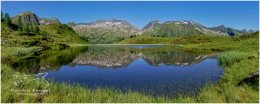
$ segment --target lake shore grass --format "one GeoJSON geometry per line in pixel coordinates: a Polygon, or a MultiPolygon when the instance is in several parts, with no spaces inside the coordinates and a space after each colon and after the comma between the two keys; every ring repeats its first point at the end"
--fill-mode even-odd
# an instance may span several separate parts
{"type": "Polygon", "coordinates": [[[181,39],[180,37],[176,43],[180,44],[182,49],[189,51],[198,51],[207,52],[218,51],[223,52],[218,57],[221,65],[224,65],[224,72],[222,77],[216,84],[208,85],[202,88],[197,96],[183,96],[176,98],[155,97],[141,94],[137,92],[127,91],[129,92],[123,92],[113,89],[106,88],[102,88],[92,89],[84,88],[78,85],[71,85],[64,83],[60,84],[51,82],[46,87],[46,83],[42,83],[37,80],[32,76],[25,78],[27,80],[21,80],[18,85],[13,85],[13,82],[17,81],[13,75],[15,75],[19,78],[24,79],[25,74],[16,72],[7,65],[1,64],[1,80],[2,78],[1,87],[2,88],[1,95],[1,102],[9,103],[12,102],[16,102],[20,103],[25,102],[42,102],[49,103],[47,102],[56,103],[61,102],[65,103],[76,102],[83,102],[100,103],[104,102],[109,103],[161,103],[172,103],[176,102],[179,103],[183,102],[212,103],[236,103],[240,102],[249,103],[259,103],[259,83],[254,83],[257,85],[253,86],[245,83],[241,85],[239,84],[241,81],[259,68],[259,63],[258,32],[255,36],[227,38],[219,37],[213,37],[218,39],[199,37],[195,37],[193,41],[189,43],[188,40],[181,39]],[[24,89],[28,89],[47,90],[47,92],[43,94],[25,94],[17,92],[24,89]],[[202,38],[206,40],[202,42],[202,38]]]}
{"type": "Polygon", "coordinates": [[[218,59],[220,64],[224,66],[228,66],[234,64],[232,63],[238,62],[243,59],[243,54],[241,52],[235,51],[228,51],[223,53],[218,57],[218,59]]]}

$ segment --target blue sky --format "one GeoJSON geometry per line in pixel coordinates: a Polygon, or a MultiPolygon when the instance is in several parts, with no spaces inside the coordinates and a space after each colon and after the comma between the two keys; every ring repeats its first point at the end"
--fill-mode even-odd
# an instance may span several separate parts
{"type": "Polygon", "coordinates": [[[95,21],[99,19],[120,19],[129,21],[132,24],[140,28],[141,28],[151,20],[158,20],[161,22],[167,21],[182,20],[189,20],[200,23],[206,26],[211,27],[220,25],[224,25],[230,27],[240,29],[253,29],[258,30],[259,26],[259,16],[258,1],[245,2],[239,1],[228,2],[226,1],[218,1],[214,2],[206,1],[195,2],[187,1],[179,2],[175,1],[161,2],[133,2],[135,1],[129,2],[124,1],[122,2],[114,1],[116,2],[105,2],[97,1],[93,2],[79,1],[39,1],[30,2],[6,1],[2,2],[2,8],[1,8],[4,13],[8,12],[12,16],[25,11],[31,11],[35,13],[40,17],[52,18],[53,17],[59,18],[60,21],[64,23],[71,22],[90,22],[95,21]]]}

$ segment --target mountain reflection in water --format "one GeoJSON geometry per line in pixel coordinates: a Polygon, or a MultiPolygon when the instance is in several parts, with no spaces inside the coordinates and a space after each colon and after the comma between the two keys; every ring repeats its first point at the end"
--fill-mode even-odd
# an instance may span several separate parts
{"type": "Polygon", "coordinates": [[[124,91],[132,90],[147,94],[158,96],[167,96],[171,97],[176,95],[178,93],[191,93],[195,92],[200,88],[207,83],[211,83],[217,81],[221,75],[222,71],[213,55],[185,52],[175,48],[173,46],[161,45],[128,45],[130,46],[124,45],[92,45],[94,46],[74,47],[59,51],[50,50],[44,54],[37,56],[24,59],[13,65],[16,70],[35,74],[43,72],[47,72],[49,74],[44,78],[60,82],[77,83],[91,88],[102,87],[110,87],[124,91]]]}

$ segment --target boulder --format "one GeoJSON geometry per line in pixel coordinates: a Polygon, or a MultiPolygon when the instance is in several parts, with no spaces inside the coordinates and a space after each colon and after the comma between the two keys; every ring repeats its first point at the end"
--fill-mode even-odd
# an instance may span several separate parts
{"type": "Polygon", "coordinates": [[[249,76],[244,79],[237,84],[239,85],[245,84],[252,85],[257,85],[258,87],[259,83],[259,69],[253,73],[249,76]]]}

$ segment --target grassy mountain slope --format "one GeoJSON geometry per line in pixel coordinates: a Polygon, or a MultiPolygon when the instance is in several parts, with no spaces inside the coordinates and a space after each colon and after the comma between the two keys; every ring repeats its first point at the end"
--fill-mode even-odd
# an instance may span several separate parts
{"type": "MultiPolygon", "coordinates": [[[[2,46],[7,47],[25,47],[36,46],[48,48],[55,48],[53,47],[61,48],[67,46],[71,43],[87,43],[81,39],[74,31],[72,28],[66,25],[62,24],[37,25],[32,21],[27,21],[28,23],[25,21],[22,22],[23,26],[19,26],[17,25],[12,23],[8,25],[3,21],[1,25],[2,26],[1,30],[2,32],[1,36],[2,40],[2,46]],[[37,28],[40,30],[36,31],[36,29],[37,28]]],[[[31,18],[29,19],[25,19],[28,20],[32,20],[31,18]]],[[[29,16],[24,16],[27,17],[31,17],[29,16]]],[[[30,15],[32,14],[27,14],[30,15]]]]}
{"type": "Polygon", "coordinates": [[[41,31],[45,31],[50,35],[47,37],[51,38],[57,42],[66,43],[86,43],[86,42],[82,40],[72,28],[64,24],[50,24],[48,25],[40,25],[39,27],[41,31]]]}
{"type": "Polygon", "coordinates": [[[95,43],[102,44],[118,42],[130,36],[124,35],[122,34],[128,34],[128,33],[119,29],[99,29],[91,28],[93,29],[88,29],[76,30],[79,35],[80,33],[82,37],[85,37],[86,41],[87,39],[89,43],[97,44],[95,43]]]}
{"type": "Polygon", "coordinates": [[[196,30],[194,26],[191,24],[177,24],[170,22],[166,22],[162,24],[156,24],[154,27],[154,28],[149,29],[145,31],[144,31],[143,35],[151,36],[156,37],[180,37],[185,36],[199,34],[203,34],[200,31],[196,30]]]}

